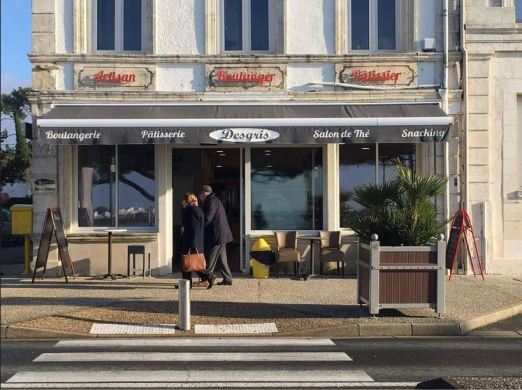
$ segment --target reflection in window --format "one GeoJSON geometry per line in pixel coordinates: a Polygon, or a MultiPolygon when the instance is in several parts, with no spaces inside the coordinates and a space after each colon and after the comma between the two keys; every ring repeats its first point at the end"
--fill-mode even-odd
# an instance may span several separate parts
{"type": "Polygon", "coordinates": [[[135,227],[154,226],[155,220],[155,190],[154,157],[154,145],[127,145],[118,147],[118,179],[119,183],[118,222],[118,226],[135,227]]]}
{"type": "Polygon", "coordinates": [[[395,0],[350,0],[350,17],[349,19],[351,50],[375,51],[382,50],[397,50],[397,31],[398,27],[397,22],[397,6],[399,3],[395,0]]]}
{"type": "Polygon", "coordinates": [[[351,0],[351,28],[352,50],[369,50],[369,4],[367,0],[351,0]]]}
{"type": "Polygon", "coordinates": [[[395,1],[391,0],[378,0],[378,50],[392,50],[396,49],[396,10],[395,1]]]}
{"type": "Polygon", "coordinates": [[[515,0],[515,17],[516,23],[522,23],[522,0],[515,0]]]}
{"type": "Polygon", "coordinates": [[[246,52],[255,51],[268,51],[270,48],[270,30],[271,0],[224,0],[223,11],[224,51],[242,51],[246,52]]]}
{"type": "Polygon", "coordinates": [[[252,148],[251,155],[252,230],[316,230],[322,228],[323,214],[323,185],[322,152],[321,148],[252,148]]]}
{"type": "Polygon", "coordinates": [[[378,176],[377,180],[380,184],[391,181],[396,178],[396,162],[398,158],[405,166],[415,169],[415,144],[379,144],[378,151],[378,164],[379,168],[377,172],[378,176]]]}
{"type": "Polygon", "coordinates": [[[112,51],[140,51],[142,48],[142,0],[98,0],[95,2],[96,8],[96,49],[101,51],[105,50],[112,51]]]}
{"type": "Polygon", "coordinates": [[[115,0],[97,0],[97,50],[115,50],[115,0]]]}
{"type": "Polygon", "coordinates": [[[114,180],[114,169],[111,173],[111,164],[114,168],[115,160],[115,146],[78,146],[78,153],[78,223],[80,227],[93,226],[114,226],[115,191],[114,180]]]}
{"type": "Polygon", "coordinates": [[[392,180],[396,177],[396,163],[398,159],[408,167],[415,169],[416,157],[414,144],[378,144],[378,148],[373,144],[348,144],[339,146],[340,194],[340,227],[349,227],[349,215],[350,211],[358,210],[362,207],[352,199],[354,188],[362,185],[388,182],[392,180]]]}
{"type": "Polygon", "coordinates": [[[135,227],[155,226],[155,202],[154,145],[109,146],[95,145],[95,146],[78,146],[78,227],[112,227],[116,226],[135,227]],[[119,175],[116,183],[116,173],[119,175]]]}

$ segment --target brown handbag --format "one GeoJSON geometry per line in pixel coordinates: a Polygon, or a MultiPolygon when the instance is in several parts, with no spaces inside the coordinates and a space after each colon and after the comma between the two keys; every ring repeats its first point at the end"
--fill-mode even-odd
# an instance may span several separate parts
{"type": "Polygon", "coordinates": [[[182,256],[182,265],[184,272],[206,272],[206,261],[203,253],[199,253],[196,248],[196,253],[191,253],[191,249],[189,249],[188,253],[182,256]]]}

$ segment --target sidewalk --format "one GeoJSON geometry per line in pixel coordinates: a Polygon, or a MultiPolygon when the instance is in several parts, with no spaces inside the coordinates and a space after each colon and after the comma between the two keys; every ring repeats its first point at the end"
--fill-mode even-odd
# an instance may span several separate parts
{"type": "MultiPolygon", "coordinates": [[[[380,315],[373,317],[367,316],[367,308],[356,304],[356,280],[331,278],[304,281],[285,278],[261,280],[249,278],[235,278],[233,286],[214,286],[211,290],[191,289],[192,324],[234,324],[275,323],[279,332],[273,336],[306,336],[329,337],[439,335],[458,335],[522,312],[522,279],[506,276],[487,276],[485,281],[467,276],[455,276],[446,286],[446,314],[441,318],[431,309],[382,310],[380,315]]],[[[178,324],[177,277],[166,277],[147,279],[136,278],[111,281],[79,277],[66,284],[64,279],[37,280],[34,285],[29,278],[2,277],[1,282],[1,310],[2,338],[43,338],[88,337],[93,323],[160,324],[178,324]]],[[[179,332],[175,336],[194,336],[193,331],[179,332]]]]}

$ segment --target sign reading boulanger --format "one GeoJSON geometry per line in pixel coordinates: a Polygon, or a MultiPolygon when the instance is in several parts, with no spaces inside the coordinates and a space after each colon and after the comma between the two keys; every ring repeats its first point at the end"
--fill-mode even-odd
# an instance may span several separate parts
{"type": "Polygon", "coordinates": [[[207,65],[207,91],[262,91],[266,92],[275,91],[281,91],[285,89],[285,69],[281,66],[276,67],[270,66],[217,66],[207,65]]]}

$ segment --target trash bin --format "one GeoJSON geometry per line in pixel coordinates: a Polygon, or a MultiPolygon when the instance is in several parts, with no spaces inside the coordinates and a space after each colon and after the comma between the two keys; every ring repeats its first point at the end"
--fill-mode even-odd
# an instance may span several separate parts
{"type": "Polygon", "coordinates": [[[32,232],[33,216],[33,206],[24,204],[16,204],[11,206],[12,218],[12,235],[24,235],[24,275],[31,275],[30,263],[31,259],[30,236],[32,232]]]}
{"type": "Polygon", "coordinates": [[[263,239],[258,239],[254,244],[250,253],[251,257],[250,264],[253,271],[253,277],[259,279],[265,279],[269,277],[269,268],[271,264],[275,263],[275,256],[267,242],[263,239]]]}
{"type": "Polygon", "coordinates": [[[253,270],[253,278],[260,279],[267,279],[269,276],[269,266],[265,265],[254,259],[251,259],[250,264],[253,270]]]}

